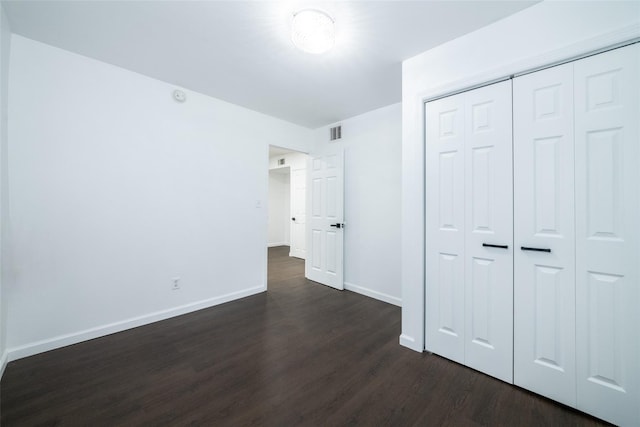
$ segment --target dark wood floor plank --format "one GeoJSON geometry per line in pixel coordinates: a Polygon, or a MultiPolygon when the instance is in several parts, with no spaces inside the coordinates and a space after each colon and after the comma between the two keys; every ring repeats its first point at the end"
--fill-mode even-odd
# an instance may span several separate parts
{"type": "Polygon", "coordinates": [[[600,421],[437,356],[417,353],[399,346],[400,308],[353,293],[338,291],[304,279],[304,262],[288,256],[288,246],[269,249],[269,290],[265,293],[9,363],[1,384],[1,420],[3,426],[149,426],[296,426],[376,426],[449,425],[453,426],[522,425],[592,426],[603,425],[600,421]]]}

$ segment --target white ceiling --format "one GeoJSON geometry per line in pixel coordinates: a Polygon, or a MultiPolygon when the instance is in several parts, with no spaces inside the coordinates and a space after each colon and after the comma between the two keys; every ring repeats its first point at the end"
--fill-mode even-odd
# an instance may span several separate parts
{"type": "Polygon", "coordinates": [[[307,127],[315,128],[401,101],[401,61],[412,56],[498,20],[532,5],[536,1],[287,1],[54,1],[3,1],[12,32],[236,104],[307,127]],[[311,55],[295,50],[289,36],[292,13],[305,7],[320,8],[329,13],[336,21],[336,46],[326,55],[311,55]]]}

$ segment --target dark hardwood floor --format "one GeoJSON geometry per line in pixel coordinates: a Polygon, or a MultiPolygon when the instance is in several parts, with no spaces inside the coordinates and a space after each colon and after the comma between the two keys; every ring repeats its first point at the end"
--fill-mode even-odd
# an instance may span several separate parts
{"type": "Polygon", "coordinates": [[[399,345],[400,308],[346,291],[342,293],[304,279],[303,262],[287,256],[288,247],[269,249],[269,292],[9,363],[1,383],[1,418],[3,426],[184,426],[295,426],[299,425],[426,426],[476,426],[593,426],[602,424],[595,419],[437,356],[413,352],[399,345]]]}

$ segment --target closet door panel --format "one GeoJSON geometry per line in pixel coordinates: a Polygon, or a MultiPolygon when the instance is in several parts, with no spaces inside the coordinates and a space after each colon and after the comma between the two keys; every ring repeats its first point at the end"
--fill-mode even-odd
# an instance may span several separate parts
{"type": "Polygon", "coordinates": [[[514,383],[518,385],[571,406],[576,404],[575,381],[575,250],[574,203],[573,64],[567,64],[519,77],[514,80],[513,114],[514,118],[514,269],[514,383]]]}
{"type": "Polygon", "coordinates": [[[426,221],[426,335],[426,349],[460,363],[464,363],[464,203],[464,123],[465,115],[463,94],[426,103],[426,221]]]}
{"type": "Polygon", "coordinates": [[[577,247],[576,256],[577,382],[577,408],[619,425],[640,425],[640,223],[640,137],[639,130],[640,112],[639,105],[640,45],[632,45],[575,62],[576,188],[576,227],[577,247]]]}
{"type": "Polygon", "coordinates": [[[513,368],[513,222],[511,88],[511,80],[465,92],[465,227],[466,231],[465,252],[465,340],[465,364],[473,368],[508,382],[512,382],[513,368]]]}

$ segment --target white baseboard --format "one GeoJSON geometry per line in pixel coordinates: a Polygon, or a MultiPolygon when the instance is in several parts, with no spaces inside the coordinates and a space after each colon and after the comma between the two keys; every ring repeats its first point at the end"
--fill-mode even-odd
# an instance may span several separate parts
{"type": "Polygon", "coordinates": [[[289,257],[295,257],[304,260],[306,259],[306,255],[305,252],[301,251],[290,251],[289,253],[289,257]]]}
{"type": "Polygon", "coordinates": [[[418,347],[416,342],[414,338],[404,334],[402,334],[399,339],[399,343],[403,346],[418,352],[422,352],[425,350],[422,348],[418,347]]]}
{"type": "Polygon", "coordinates": [[[68,334],[62,335],[13,348],[9,348],[3,357],[3,361],[12,361],[51,350],[119,332],[185,314],[242,298],[266,291],[266,286],[259,286],[191,303],[108,324],[68,334]]]}
{"type": "Polygon", "coordinates": [[[402,303],[401,299],[393,296],[363,287],[361,286],[346,282],[344,282],[344,289],[361,294],[381,301],[395,305],[401,307],[402,303]]]}
{"type": "Polygon", "coordinates": [[[8,352],[5,350],[2,355],[0,359],[0,381],[1,379],[8,363],[8,352]]]}
{"type": "Polygon", "coordinates": [[[285,242],[277,242],[275,243],[268,243],[268,247],[288,246],[289,246],[289,243],[285,242]]]}

